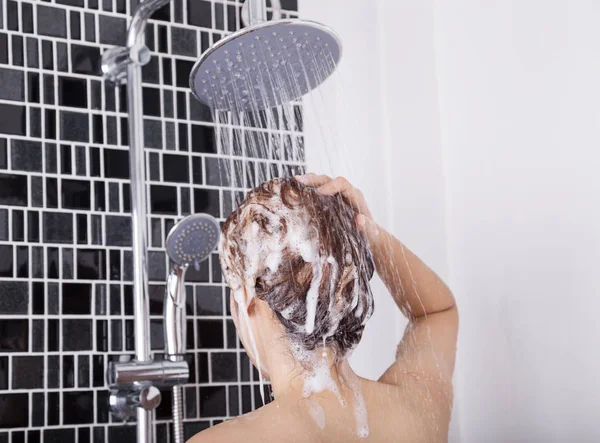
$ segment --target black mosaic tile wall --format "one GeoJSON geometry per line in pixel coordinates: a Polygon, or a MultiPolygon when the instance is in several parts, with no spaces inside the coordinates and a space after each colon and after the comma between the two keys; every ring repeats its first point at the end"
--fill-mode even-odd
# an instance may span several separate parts
{"type": "MultiPolygon", "coordinates": [[[[100,53],[111,45],[123,45],[131,10],[140,0],[3,0],[0,12],[0,442],[53,443],[134,441],[135,427],[115,422],[109,414],[105,369],[109,360],[133,354],[132,268],[126,101],[125,91],[105,84],[100,75],[100,53]]],[[[163,347],[162,308],[167,262],[162,241],[177,219],[192,212],[209,212],[223,221],[242,192],[268,177],[299,169],[302,159],[278,154],[280,149],[301,138],[299,124],[286,125],[280,112],[278,129],[270,134],[270,147],[256,159],[243,156],[244,149],[218,149],[211,113],[192,98],[187,88],[189,72],[198,54],[239,26],[241,0],[175,0],[153,17],[146,36],[153,60],[143,69],[149,206],[149,248],[152,348],[157,356],[163,347]],[[218,170],[223,161],[233,161],[243,170],[243,184],[236,187],[218,170]]],[[[188,343],[191,378],[185,389],[185,430],[188,437],[209,426],[252,409],[260,401],[256,373],[240,346],[228,309],[229,295],[223,285],[216,253],[197,270],[188,273],[188,343]]],[[[167,391],[156,413],[158,442],[169,442],[170,395],[167,391]]],[[[296,17],[297,0],[281,0],[284,17],[296,17]]]]}

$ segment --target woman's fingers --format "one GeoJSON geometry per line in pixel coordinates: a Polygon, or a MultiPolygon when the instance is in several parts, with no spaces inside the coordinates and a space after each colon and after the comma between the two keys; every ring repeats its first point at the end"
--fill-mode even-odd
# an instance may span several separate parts
{"type": "Polygon", "coordinates": [[[331,195],[341,194],[354,208],[359,213],[364,214],[371,219],[371,215],[363,195],[361,191],[356,188],[344,177],[340,177],[333,179],[326,175],[317,175],[312,173],[301,176],[297,176],[294,178],[305,185],[317,187],[317,192],[323,195],[331,195]]]}
{"type": "Polygon", "coordinates": [[[309,173],[305,175],[295,176],[294,178],[301,183],[310,186],[320,187],[321,186],[332,180],[329,176],[325,175],[318,175],[313,173],[309,173]]]}
{"type": "Polygon", "coordinates": [[[343,194],[348,191],[352,191],[354,189],[347,179],[343,177],[339,177],[335,179],[327,182],[320,186],[317,190],[320,193],[324,195],[333,195],[339,193],[343,194]]]}
{"type": "Polygon", "coordinates": [[[371,215],[363,195],[361,191],[353,186],[345,177],[339,177],[334,180],[328,182],[317,189],[317,191],[323,195],[331,195],[340,194],[345,197],[347,201],[351,204],[358,213],[364,214],[371,219],[371,215]]]}

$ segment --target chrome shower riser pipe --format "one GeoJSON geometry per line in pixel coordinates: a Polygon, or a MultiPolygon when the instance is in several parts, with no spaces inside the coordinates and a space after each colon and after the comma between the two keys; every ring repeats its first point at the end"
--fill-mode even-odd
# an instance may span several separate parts
{"type": "MultiPolygon", "coordinates": [[[[107,79],[119,83],[127,82],[128,96],[130,169],[131,189],[132,235],[134,306],[134,335],[136,362],[142,365],[150,364],[152,360],[150,345],[150,330],[147,259],[147,207],[145,177],[145,167],[143,119],[142,66],[150,60],[150,54],[144,43],[146,24],[152,14],[170,2],[170,0],[145,0],[138,5],[131,22],[125,48],[113,48],[104,53],[102,70],[107,79]]],[[[137,406],[136,410],[137,424],[137,443],[154,443],[152,423],[152,410],[137,406]]],[[[123,392],[115,392],[114,396],[122,396],[123,392]]]]}

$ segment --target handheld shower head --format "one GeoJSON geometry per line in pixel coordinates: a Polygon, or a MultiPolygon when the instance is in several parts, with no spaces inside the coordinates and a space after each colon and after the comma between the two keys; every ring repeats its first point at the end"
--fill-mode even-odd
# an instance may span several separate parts
{"type": "Polygon", "coordinates": [[[205,214],[197,214],[186,217],[173,227],[167,238],[166,245],[167,254],[171,260],[172,264],[167,280],[164,308],[164,321],[165,353],[167,358],[174,361],[181,361],[186,352],[186,296],[184,284],[185,280],[185,275],[189,265],[193,264],[197,265],[209,257],[218,244],[220,229],[219,223],[212,216],[205,214]]]}
{"type": "Polygon", "coordinates": [[[192,70],[190,78],[190,86],[194,94],[200,101],[217,110],[246,111],[255,111],[267,109],[298,99],[320,85],[334,72],[341,57],[342,49],[341,41],[335,32],[326,26],[315,22],[294,19],[265,22],[241,30],[220,41],[202,55],[192,70]]]}
{"type": "Polygon", "coordinates": [[[199,263],[207,259],[217,246],[220,232],[220,227],[218,221],[208,214],[196,214],[187,217],[182,220],[173,227],[168,236],[166,242],[166,248],[169,258],[176,264],[180,266],[186,266],[199,263]]]}

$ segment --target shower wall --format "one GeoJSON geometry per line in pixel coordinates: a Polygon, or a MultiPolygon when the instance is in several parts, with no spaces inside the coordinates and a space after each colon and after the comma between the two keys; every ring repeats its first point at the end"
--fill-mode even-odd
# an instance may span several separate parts
{"type": "MultiPolygon", "coordinates": [[[[114,422],[109,414],[105,371],[108,361],[133,355],[132,267],[126,100],[125,90],[105,85],[100,75],[100,55],[104,48],[124,44],[128,19],[138,0],[5,0],[0,13],[0,442],[84,442],[133,441],[136,427],[114,422]]],[[[162,241],[177,219],[194,212],[207,212],[223,220],[244,190],[267,178],[302,170],[303,158],[288,158],[283,147],[302,142],[299,122],[286,122],[279,116],[263,158],[247,157],[244,144],[259,133],[248,130],[231,152],[219,151],[210,111],[192,98],[188,90],[188,76],[196,56],[239,26],[241,1],[176,0],[152,17],[146,39],[153,56],[143,71],[149,229],[149,260],[152,349],[157,357],[162,353],[162,302],[167,265],[162,241]],[[236,167],[238,188],[223,170],[225,163],[236,167]]],[[[216,253],[198,269],[188,272],[188,342],[191,377],[185,391],[185,437],[226,419],[252,409],[260,402],[256,374],[240,346],[228,309],[229,295],[223,284],[216,253]]],[[[157,441],[169,442],[170,394],[163,391],[163,402],[156,412],[157,441]]],[[[297,1],[282,0],[283,17],[296,17],[297,1]]]]}

